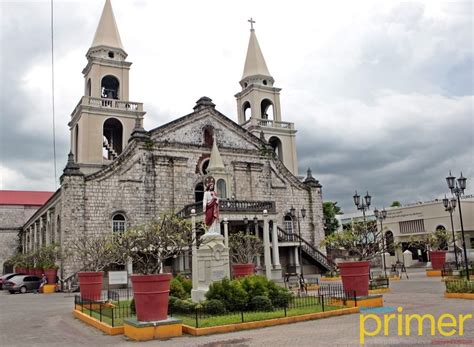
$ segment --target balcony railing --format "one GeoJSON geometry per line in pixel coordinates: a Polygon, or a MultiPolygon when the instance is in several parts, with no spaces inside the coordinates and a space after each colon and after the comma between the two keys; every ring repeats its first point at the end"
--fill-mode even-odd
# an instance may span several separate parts
{"type": "Polygon", "coordinates": [[[76,107],[72,113],[73,117],[76,111],[80,105],[86,106],[90,106],[94,107],[120,110],[127,111],[137,111],[139,112],[143,111],[143,103],[139,103],[130,101],[126,101],[113,99],[91,97],[87,96],[83,96],[76,107]]]}
{"type": "MultiPolygon", "coordinates": [[[[219,208],[220,212],[245,212],[262,213],[265,209],[270,213],[274,213],[276,207],[274,201],[255,201],[239,200],[235,200],[219,199],[219,208]]],[[[204,212],[203,211],[202,201],[186,205],[186,206],[176,214],[181,217],[189,217],[193,208],[197,214],[204,212]]]]}
{"type": "Polygon", "coordinates": [[[243,127],[252,126],[257,126],[271,128],[292,129],[294,129],[294,123],[288,122],[278,121],[266,119],[251,117],[249,120],[242,124],[243,127]]]}

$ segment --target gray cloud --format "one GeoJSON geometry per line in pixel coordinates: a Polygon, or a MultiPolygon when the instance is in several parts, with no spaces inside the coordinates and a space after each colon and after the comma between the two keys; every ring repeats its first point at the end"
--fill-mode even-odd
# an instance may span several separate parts
{"type": "MultiPolygon", "coordinates": [[[[314,175],[322,182],[325,199],[338,201],[346,212],[353,211],[351,197],[355,189],[371,191],[377,206],[387,205],[394,200],[406,202],[431,199],[443,195],[446,190],[444,179],[449,169],[458,174],[461,169],[471,181],[473,177],[473,72],[472,4],[468,1],[444,3],[438,8],[429,1],[382,5],[378,2],[357,4],[342,12],[336,5],[305,3],[305,14],[295,7],[272,3],[275,12],[268,18],[267,3],[243,2],[224,14],[225,8],[189,4],[189,13],[180,12],[180,5],[140,1],[114,1],[114,8],[123,41],[133,62],[131,80],[131,99],[145,103],[146,115],[145,126],[150,129],[191,111],[195,101],[204,94],[212,97],[220,110],[235,120],[234,93],[238,91],[238,80],[243,67],[248,29],[243,26],[249,7],[258,18],[257,31],[269,67],[282,91],[283,121],[294,121],[298,130],[297,143],[300,173],[312,166],[314,175]]],[[[51,134],[49,2],[1,2],[1,14],[0,171],[0,188],[53,190],[51,134]]],[[[84,55],[91,41],[102,6],[102,2],[55,2],[56,115],[57,119],[58,175],[65,163],[69,145],[68,119],[83,90],[81,71],[86,62],[84,55]]]]}

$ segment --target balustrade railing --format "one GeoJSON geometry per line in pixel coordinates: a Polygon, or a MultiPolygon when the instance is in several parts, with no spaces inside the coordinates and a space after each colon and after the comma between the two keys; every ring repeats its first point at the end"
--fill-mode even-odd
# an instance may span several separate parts
{"type": "MultiPolygon", "coordinates": [[[[274,213],[276,209],[275,201],[257,201],[239,200],[235,200],[219,199],[219,210],[222,212],[259,212],[261,213],[265,210],[270,213],[274,213]]],[[[203,211],[202,201],[186,205],[186,206],[176,214],[181,217],[187,217],[191,214],[191,210],[194,209],[197,214],[202,213],[203,211]]]]}
{"type": "Polygon", "coordinates": [[[111,108],[120,110],[131,111],[143,111],[143,103],[139,103],[130,101],[126,101],[113,99],[103,98],[96,98],[87,96],[81,97],[81,99],[72,114],[73,116],[76,112],[77,108],[81,105],[92,106],[102,108],[111,108]]]}
{"type": "Polygon", "coordinates": [[[248,125],[258,126],[265,127],[273,128],[290,129],[294,129],[294,123],[288,122],[278,121],[267,119],[252,117],[241,125],[245,127],[248,125]]]}

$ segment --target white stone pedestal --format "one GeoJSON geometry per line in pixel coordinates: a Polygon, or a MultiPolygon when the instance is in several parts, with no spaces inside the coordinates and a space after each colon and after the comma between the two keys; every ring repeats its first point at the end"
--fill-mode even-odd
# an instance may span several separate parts
{"type": "Polygon", "coordinates": [[[200,248],[196,250],[196,254],[192,256],[198,258],[192,262],[197,266],[192,270],[193,282],[193,288],[191,292],[192,301],[197,302],[204,300],[210,284],[215,281],[230,277],[229,268],[229,250],[224,243],[224,237],[218,234],[204,234],[201,238],[201,244],[200,248]]]}

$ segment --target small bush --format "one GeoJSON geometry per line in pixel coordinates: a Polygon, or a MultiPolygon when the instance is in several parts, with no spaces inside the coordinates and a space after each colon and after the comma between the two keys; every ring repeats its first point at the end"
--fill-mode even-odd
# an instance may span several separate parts
{"type": "Polygon", "coordinates": [[[228,279],[223,279],[222,281],[218,281],[211,284],[209,290],[206,294],[206,298],[210,300],[214,299],[222,301],[225,305],[227,311],[236,311],[244,309],[247,303],[247,294],[239,281],[231,281],[228,279]]]}
{"type": "Polygon", "coordinates": [[[188,296],[180,280],[175,277],[175,278],[172,279],[170,283],[170,296],[173,296],[184,300],[188,298],[188,296]]]}
{"type": "Polygon", "coordinates": [[[273,309],[272,303],[271,303],[270,299],[266,296],[254,296],[250,301],[250,306],[251,310],[258,311],[272,311],[273,309]]]}
{"type": "Polygon", "coordinates": [[[225,304],[221,301],[216,299],[212,299],[204,302],[203,306],[206,313],[213,314],[222,314],[226,312],[225,304]]]}
{"type": "Polygon", "coordinates": [[[176,299],[174,303],[174,305],[173,309],[178,312],[185,313],[189,313],[194,312],[195,309],[197,305],[196,303],[186,300],[176,299]]]}
{"type": "Polygon", "coordinates": [[[176,277],[177,280],[181,283],[184,290],[188,296],[189,297],[190,297],[192,288],[192,280],[190,279],[185,278],[182,274],[178,274],[176,277]]]}
{"type": "Polygon", "coordinates": [[[288,307],[290,301],[293,296],[293,293],[283,288],[279,287],[278,287],[274,290],[270,291],[269,299],[274,307],[288,307]]]}

